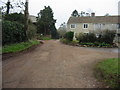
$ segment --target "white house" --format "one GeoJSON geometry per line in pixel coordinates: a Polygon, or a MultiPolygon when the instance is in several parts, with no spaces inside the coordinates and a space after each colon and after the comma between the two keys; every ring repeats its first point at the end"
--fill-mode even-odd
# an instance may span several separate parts
{"type": "Polygon", "coordinates": [[[94,14],[93,12],[91,16],[77,17],[75,17],[71,16],[68,21],[67,24],[67,31],[73,31],[75,34],[80,33],[84,33],[97,32],[103,30],[116,30],[118,33],[120,29],[120,18],[119,20],[120,16],[95,16],[95,12],[94,14]]]}

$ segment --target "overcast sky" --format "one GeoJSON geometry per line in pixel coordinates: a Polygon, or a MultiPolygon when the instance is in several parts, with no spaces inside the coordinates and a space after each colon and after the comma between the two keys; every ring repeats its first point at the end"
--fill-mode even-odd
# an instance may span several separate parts
{"type": "MultiPolygon", "coordinates": [[[[109,13],[111,15],[117,15],[118,13],[118,1],[120,1],[120,0],[29,0],[29,12],[32,16],[33,15],[37,16],[37,14],[40,10],[44,9],[44,6],[48,6],[49,5],[52,9],[54,13],[54,18],[57,19],[57,23],[56,24],[57,28],[59,27],[61,23],[66,22],[67,22],[67,21],[71,15],[72,12],[74,12],[72,11],[76,9],[79,13],[82,11],[88,12],[89,10],[89,12],[92,11],[96,13],[96,16],[102,16],[106,14],[107,13],[109,13]]],[[[26,0],[21,0],[24,1],[26,0]]],[[[3,1],[5,0],[1,0],[3,1]]]]}

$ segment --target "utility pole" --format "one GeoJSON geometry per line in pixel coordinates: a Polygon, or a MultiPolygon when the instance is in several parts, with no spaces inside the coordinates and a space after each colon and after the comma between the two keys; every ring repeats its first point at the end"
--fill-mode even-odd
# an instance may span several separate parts
{"type": "MultiPolygon", "coordinates": [[[[25,26],[24,27],[26,31],[26,36],[29,36],[27,35],[28,27],[28,20],[29,16],[28,7],[28,0],[26,0],[25,5],[25,26]]],[[[28,37],[27,38],[28,40],[28,37]]]]}

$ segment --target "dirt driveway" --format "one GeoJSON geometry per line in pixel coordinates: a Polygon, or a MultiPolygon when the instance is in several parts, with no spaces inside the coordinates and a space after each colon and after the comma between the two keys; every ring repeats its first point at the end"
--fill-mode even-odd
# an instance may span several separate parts
{"type": "Polygon", "coordinates": [[[45,44],[34,49],[32,52],[26,53],[24,55],[20,55],[16,57],[13,57],[7,60],[3,61],[3,88],[99,88],[104,87],[102,83],[98,82],[95,78],[93,72],[94,65],[98,62],[104,59],[109,58],[118,57],[117,53],[107,52],[106,52],[95,50],[84,48],[70,46],[62,44],[58,41],[51,40],[49,41],[45,41],[45,44]]]}

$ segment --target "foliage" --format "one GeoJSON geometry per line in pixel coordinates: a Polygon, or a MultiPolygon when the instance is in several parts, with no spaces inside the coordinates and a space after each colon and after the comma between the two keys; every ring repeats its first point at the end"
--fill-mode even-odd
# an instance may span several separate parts
{"type": "Polygon", "coordinates": [[[31,46],[39,44],[39,41],[35,40],[30,40],[30,41],[18,43],[9,45],[5,45],[2,50],[3,53],[12,53],[22,51],[26,49],[31,47],[31,46]]]}
{"type": "Polygon", "coordinates": [[[90,42],[94,43],[97,39],[94,33],[85,34],[81,33],[80,33],[77,38],[78,41],[79,39],[79,43],[83,42],[82,43],[86,42],[90,42]]]}
{"type": "Polygon", "coordinates": [[[49,36],[37,35],[37,39],[40,40],[51,40],[50,36],[49,36]]]}
{"type": "Polygon", "coordinates": [[[65,34],[67,31],[66,25],[65,24],[61,24],[61,25],[57,31],[58,31],[59,37],[63,38],[65,34]]]}
{"type": "Polygon", "coordinates": [[[95,34],[96,33],[90,33],[86,34],[80,33],[80,34],[76,36],[77,40],[79,40],[79,43],[95,43],[96,42],[109,44],[113,44],[113,41],[115,37],[115,31],[112,31],[106,30],[102,32],[101,32],[97,38],[95,34]]]}
{"type": "Polygon", "coordinates": [[[101,80],[105,82],[111,87],[114,88],[118,88],[120,80],[119,78],[120,74],[120,72],[117,70],[119,70],[118,65],[120,58],[118,59],[119,58],[115,58],[111,59],[108,59],[101,62],[97,64],[95,71],[96,69],[96,73],[95,73],[97,78],[103,79],[101,80]]]}
{"type": "Polygon", "coordinates": [[[55,26],[56,25],[52,25],[51,28],[51,38],[54,39],[59,39],[59,35],[55,26]]]}
{"type": "Polygon", "coordinates": [[[76,17],[79,16],[78,11],[76,10],[74,10],[71,15],[72,16],[76,17]]]}
{"type": "Polygon", "coordinates": [[[72,41],[73,40],[74,32],[70,31],[68,32],[64,35],[64,38],[70,41],[72,41]]]}
{"type": "Polygon", "coordinates": [[[45,5],[45,8],[38,13],[38,17],[37,26],[37,33],[43,34],[46,35],[50,35],[51,33],[51,36],[55,38],[57,36],[54,34],[58,34],[56,33],[57,31],[55,27],[56,20],[53,18],[53,12],[51,8],[49,7],[51,6],[46,7],[45,5]]]}
{"type": "Polygon", "coordinates": [[[95,47],[113,47],[111,45],[103,42],[104,43],[95,42],[93,43],[80,43],[80,45],[83,45],[95,47]]]}
{"type": "Polygon", "coordinates": [[[29,24],[28,28],[29,26],[27,33],[27,35],[28,39],[32,39],[35,38],[37,30],[35,25],[31,23],[32,24],[29,24]]]}
{"type": "Polygon", "coordinates": [[[14,22],[18,22],[24,24],[25,19],[23,14],[21,13],[10,13],[12,14],[7,14],[3,17],[5,21],[6,20],[14,22]]]}
{"type": "Polygon", "coordinates": [[[100,42],[104,42],[109,44],[113,44],[113,41],[115,37],[115,31],[106,30],[104,31],[99,35],[98,40],[100,42]]]}
{"type": "Polygon", "coordinates": [[[62,43],[71,45],[75,46],[79,43],[78,42],[77,40],[70,41],[64,38],[60,39],[60,40],[62,43]]]}
{"type": "Polygon", "coordinates": [[[26,41],[26,33],[24,29],[24,26],[21,24],[17,22],[5,21],[3,21],[3,22],[2,26],[3,24],[2,33],[3,45],[8,44],[10,44],[19,42],[26,41]]]}
{"type": "Polygon", "coordinates": [[[61,41],[61,42],[65,44],[69,44],[71,42],[67,39],[63,38],[59,40],[61,41]]]}
{"type": "Polygon", "coordinates": [[[4,3],[0,8],[1,8],[1,12],[4,14],[8,14],[18,12],[23,12],[25,7],[25,4],[20,0],[11,0],[13,1],[8,0],[7,2],[2,1],[0,2],[4,3]]]}

